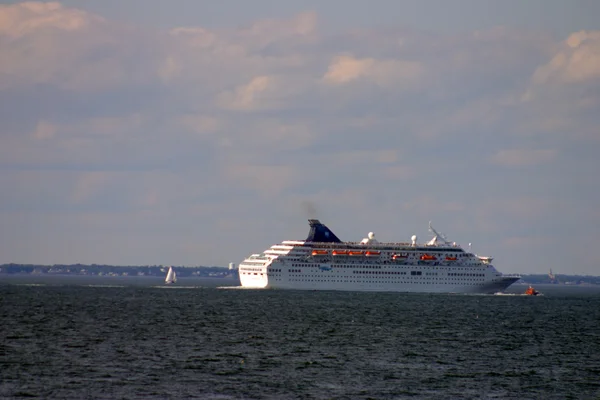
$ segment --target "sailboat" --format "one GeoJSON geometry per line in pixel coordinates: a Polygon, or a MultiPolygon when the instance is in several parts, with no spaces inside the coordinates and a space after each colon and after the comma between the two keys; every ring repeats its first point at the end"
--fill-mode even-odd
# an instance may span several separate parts
{"type": "Polygon", "coordinates": [[[169,269],[167,275],[165,279],[165,283],[168,284],[176,283],[177,280],[175,271],[174,271],[172,267],[169,267],[169,269]]]}

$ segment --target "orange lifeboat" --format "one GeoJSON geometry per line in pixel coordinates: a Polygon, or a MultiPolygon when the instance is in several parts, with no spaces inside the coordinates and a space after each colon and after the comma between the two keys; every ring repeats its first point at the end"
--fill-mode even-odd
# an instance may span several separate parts
{"type": "Polygon", "coordinates": [[[392,258],[394,260],[404,260],[408,258],[408,253],[401,253],[399,254],[394,254],[392,258]]]}
{"type": "Polygon", "coordinates": [[[457,259],[457,257],[455,256],[447,256],[446,255],[445,260],[450,261],[456,261],[457,259]]]}
{"type": "Polygon", "coordinates": [[[333,250],[332,255],[348,255],[348,251],[346,250],[333,250]]]}
{"type": "Polygon", "coordinates": [[[359,256],[364,254],[364,252],[362,251],[348,251],[348,255],[353,256],[359,256]]]}
{"type": "Polygon", "coordinates": [[[424,254],[422,255],[421,255],[420,259],[424,261],[434,261],[438,259],[434,256],[429,254],[424,254]]]}
{"type": "Polygon", "coordinates": [[[379,251],[374,251],[370,250],[372,251],[366,251],[365,255],[366,254],[368,256],[378,256],[382,253],[379,251]]]}
{"type": "Polygon", "coordinates": [[[328,254],[327,250],[313,250],[312,253],[313,256],[318,255],[326,255],[328,254]]]}

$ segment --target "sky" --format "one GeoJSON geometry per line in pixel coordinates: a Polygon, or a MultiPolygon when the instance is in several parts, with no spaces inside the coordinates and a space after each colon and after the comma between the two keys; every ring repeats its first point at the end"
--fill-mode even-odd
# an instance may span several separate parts
{"type": "Polygon", "coordinates": [[[367,2],[355,0],[285,2],[269,0],[243,1],[72,0],[61,2],[0,2],[0,263],[224,266],[285,240],[303,240],[308,232],[307,218],[320,218],[343,240],[359,241],[372,230],[380,241],[429,240],[428,221],[449,238],[480,255],[493,256],[498,270],[508,273],[600,274],[600,258],[594,249],[600,233],[600,3],[594,0],[568,1],[383,0],[367,2]]]}

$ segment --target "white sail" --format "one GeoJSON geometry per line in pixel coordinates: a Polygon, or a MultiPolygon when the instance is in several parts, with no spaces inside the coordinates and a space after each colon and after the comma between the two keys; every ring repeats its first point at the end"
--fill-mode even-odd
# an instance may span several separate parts
{"type": "Polygon", "coordinates": [[[176,274],[172,267],[169,267],[169,268],[165,281],[165,283],[169,284],[174,283],[177,281],[176,274]]]}

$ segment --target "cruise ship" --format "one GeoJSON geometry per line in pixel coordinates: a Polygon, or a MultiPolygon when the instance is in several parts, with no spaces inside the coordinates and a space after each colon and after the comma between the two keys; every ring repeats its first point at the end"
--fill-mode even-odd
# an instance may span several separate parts
{"type": "Polygon", "coordinates": [[[449,241],[429,224],[433,237],[430,241],[418,245],[417,237],[413,235],[410,242],[401,243],[379,242],[372,231],[361,242],[343,242],[327,226],[316,219],[309,219],[310,230],[306,240],[293,241],[287,240],[273,246],[259,254],[252,254],[241,263],[238,269],[241,285],[245,288],[269,289],[332,290],[365,291],[475,293],[491,294],[502,291],[518,280],[519,276],[502,275],[492,264],[492,258],[476,255],[449,241]]]}

